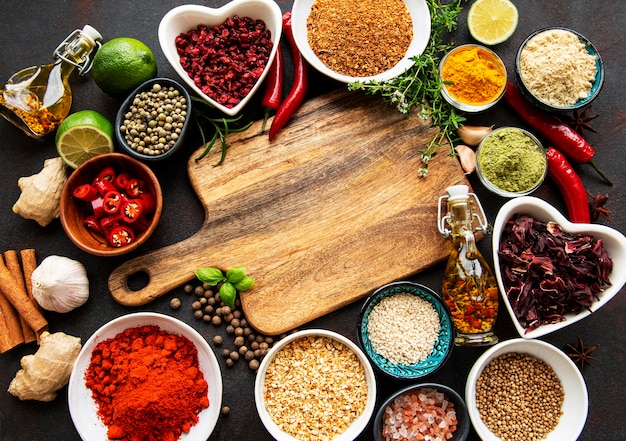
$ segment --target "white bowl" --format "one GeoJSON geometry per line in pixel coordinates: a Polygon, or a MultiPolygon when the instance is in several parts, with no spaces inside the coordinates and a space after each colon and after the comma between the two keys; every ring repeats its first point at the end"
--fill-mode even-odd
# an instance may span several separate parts
{"type": "Polygon", "coordinates": [[[509,201],[502,206],[494,222],[492,241],[494,268],[502,299],[519,335],[524,338],[529,339],[539,337],[564,328],[585,318],[597,311],[605,305],[619,292],[626,282],[626,236],[614,229],[603,225],[593,224],[571,223],[554,207],[541,199],[530,196],[523,196],[509,201]],[[536,328],[528,331],[520,324],[507,297],[501,274],[499,257],[498,252],[502,233],[507,222],[514,214],[525,214],[531,216],[540,221],[555,221],[566,231],[573,233],[588,233],[596,239],[601,239],[609,256],[613,261],[613,269],[609,275],[612,285],[598,294],[599,300],[594,301],[589,310],[584,309],[577,314],[569,313],[565,315],[565,320],[552,324],[543,324],[536,328]]]}
{"type": "Polygon", "coordinates": [[[428,44],[430,38],[431,26],[430,12],[425,0],[404,0],[412,19],[413,31],[413,39],[404,57],[392,68],[377,75],[365,77],[354,77],[337,73],[321,62],[309,45],[307,35],[307,20],[310,14],[312,5],[315,0],[294,0],[292,11],[292,25],[295,43],[303,57],[318,71],[338,81],[348,84],[357,81],[365,82],[372,81],[387,81],[400,75],[410,68],[415,63],[409,58],[421,55],[428,44]]]}
{"type": "Polygon", "coordinates": [[[333,438],[334,441],[346,441],[356,439],[367,425],[375,409],[376,397],[376,382],[374,372],[367,358],[357,345],[347,338],[337,333],[321,329],[311,329],[296,332],[282,339],[273,346],[263,359],[256,375],[254,392],[257,411],[264,425],[270,434],[278,441],[297,441],[297,439],[282,431],[272,419],[265,406],[264,393],[265,377],[269,367],[277,353],[290,343],[300,338],[311,336],[318,336],[331,338],[343,344],[355,353],[364,368],[368,388],[366,405],[362,414],[341,434],[333,438]]]}
{"type": "Polygon", "coordinates": [[[98,407],[92,396],[91,390],[86,387],[84,375],[90,363],[92,351],[98,343],[113,337],[127,329],[140,326],[155,325],[167,332],[186,337],[197,347],[199,366],[208,384],[209,407],[204,409],[198,414],[199,420],[188,433],[183,433],[180,441],[206,441],[216,426],[221,411],[222,393],[222,380],[221,373],[217,359],[211,348],[204,338],[190,326],[175,318],[157,313],[141,312],[122,316],[109,322],[96,331],[84,344],[73,368],[68,387],[68,400],[71,417],[79,434],[84,441],[99,441],[107,439],[107,428],[97,415],[98,407]]]}
{"type": "Polygon", "coordinates": [[[518,338],[502,342],[490,348],[479,357],[471,369],[467,379],[465,391],[465,399],[471,421],[476,432],[483,441],[499,441],[500,439],[493,434],[482,421],[476,405],[476,383],[482,372],[491,360],[501,355],[512,352],[528,354],[542,360],[551,366],[561,383],[564,391],[563,412],[555,429],[545,439],[545,441],[576,440],[584,428],[588,411],[588,395],[586,385],[580,371],[569,357],[551,344],[538,340],[528,340],[518,338]]]}
{"type": "Polygon", "coordinates": [[[227,115],[233,116],[239,113],[258,89],[266,76],[278,48],[282,31],[282,13],[279,6],[273,0],[234,0],[217,9],[196,5],[182,5],[174,8],[164,15],[160,23],[158,33],[161,48],[169,62],[177,73],[189,87],[208,103],[227,115]],[[263,20],[267,28],[271,33],[273,44],[267,65],[259,79],[250,92],[235,106],[231,108],[226,107],[205,95],[195,84],[181,65],[175,43],[175,38],[182,33],[195,29],[200,25],[213,26],[222,24],[226,19],[235,15],[263,20]]]}

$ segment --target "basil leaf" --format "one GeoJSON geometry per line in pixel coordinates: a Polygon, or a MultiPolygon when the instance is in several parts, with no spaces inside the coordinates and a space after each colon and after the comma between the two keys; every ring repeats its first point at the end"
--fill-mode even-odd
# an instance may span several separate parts
{"type": "Polygon", "coordinates": [[[238,283],[239,282],[244,278],[245,274],[245,268],[240,266],[241,267],[236,267],[228,269],[226,273],[226,280],[234,284],[238,283]]]}
{"type": "Polygon", "coordinates": [[[225,280],[224,276],[221,270],[214,268],[202,268],[195,271],[196,277],[201,281],[211,286],[214,286],[221,282],[225,280]]]}
{"type": "Polygon", "coordinates": [[[228,282],[224,282],[220,288],[219,291],[220,298],[224,303],[234,309],[234,305],[237,291],[232,283],[228,282]]]}
{"type": "Polygon", "coordinates": [[[245,291],[249,289],[253,286],[255,282],[254,279],[248,276],[244,276],[240,282],[234,284],[235,288],[239,291],[241,292],[245,291]]]}

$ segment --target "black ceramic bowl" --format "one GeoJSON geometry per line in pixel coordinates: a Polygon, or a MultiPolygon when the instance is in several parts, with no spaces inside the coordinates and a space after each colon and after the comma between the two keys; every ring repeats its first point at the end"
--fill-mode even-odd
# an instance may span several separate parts
{"type": "MultiPolygon", "coordinates": [[[[604,81],[605,72],[603,62],[599,52],[589,39],[577,32],[571,29],[560,27],[551,27],[538,30],[529,35],[520,46],[515,59],[515,73],[517,82],[522,93],[527,99],[539,107],[545,110],[555,112],[566,112],[581,108],[588,105],[598,96],[604,81]],[[587,96],[579,99],[573,104],[564,106],[552,104],[548,102],[543,98],[533,93],[525,82],[520,66],[522,53],[531,40],[541,33],[552,31],[565,31],[575,35],[584,46],[588,54],[595,57],[595,61],[596,73],[587,96]]],[[[558,78],[552,78],[548,84],[558,81],[558,78]]],[[[540,70],[542,66],[537,66],[540,70]]]]}
{"type": "Polygon", "coordinates": [[[384,419],[385,409],[397,398],[403,395],[425,388],[431,388],[443,393],[451,403],[453,403],[457,421],[457,427],[449,441],[465,441],[469,433],[471,424],[467,407],[465,402],[461,396],[455,391],[449,387],[441,384],[433,383],[423,383],[405,387],[392,395],[382,403],[377,412],[373,424],[373,432],[375,441],[384,441],[385,439],[382,434],[384,426],[384,419]]]}
{"type": "MultiPolygon", "coordinates": [[[[152,162],[164,160],[174,155],[181,149],[190,125],[190,121],[192,108],[190,96],[187,90],[179,83],[173,80],[166,78],[154,78],[143,83],[130,93],[119,109],[115,122],[115,133],[117,141],[123,151],[134,158],[144,162],[152,162]],[[124,123],[127,113],[131,107],[137,95],[151,90],[155,84],[161,85],[162,90],[173,88],[178,92],[179,96],[184,98],[184,103],[186,107],[183,124],[173,145],[166,150],[157,154],[146,152],[137,148],[133,148],[125,136],[130,130],[130,126],[125,128],[124,123]]],[[[148,125],[151,118],[146,119],[141,119],[148,125]]],[[[162,115],[169,115],[171,111],[166,111],[162,115]]],[[[149,135],[159,136],[154,132],[149,135]]],[[[167,105],[165,99],[162,104],[167,105]]]]}

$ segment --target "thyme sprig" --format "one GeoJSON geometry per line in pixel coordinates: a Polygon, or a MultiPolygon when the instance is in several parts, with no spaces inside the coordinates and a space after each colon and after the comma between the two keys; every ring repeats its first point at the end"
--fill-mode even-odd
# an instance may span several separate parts
{"type": "Polygon", "coordinates": [[[252,125],[252,121],[240,127],[232,127],[233,124],[237,124],[243,115],[240,115],[234,118],[217,117],[212,117],[208,112],[211,108],[205,101],[195,97],[190,98],[195,101],[194,112],[194,118],[199,129],[204,150],[195,160],[199,161],[209,154],[218,139],[219,139],[221,147],[221,156],[218,162],[212,165],[217,166],[222,164],[226,157],[226,153],[230,145],[226,138],[229,133],[237,133],[245,131],[252,125]],[[208,122],[213,131],[213,135],[208,142],[205,132],[205,124],[202,122],[208,122]],[[204,109],[200,110],[198,104],[204,109]]]}
{"type": "Polygon", "coordinates": [[[428,45],[421,55],[410,57],[415,65],[399,76],[386,82],[356,82],[349,84],[349,90],[361,90],[368,94],[380,94],[386,102],[396,107],[398,111],[408,116],[412,108],[420,108],[418,115],[424,119],[431,119],[431,125],[440,128],[439,133],[426,145],[420,150],[422,163],[418,173],[421,177],[427,176],[429,163],[443,144],[447,143],[451,146],[450,154],[454,155],[453,143],[457,140],[456,131],[466,119],[442,97],[441,91],[442,83],[439,77],[439,64],[442,56],[454,47],[453,33],[458,25],[458,18],[466,0],[456,0],[444,5],[442,0],[427,0],[431,15],[431,37],[428,45]]]}

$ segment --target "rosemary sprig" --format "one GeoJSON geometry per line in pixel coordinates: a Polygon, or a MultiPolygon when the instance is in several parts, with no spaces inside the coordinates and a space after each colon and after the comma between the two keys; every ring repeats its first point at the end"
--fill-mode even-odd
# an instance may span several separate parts
{"type": "Polygon", "coordinates": [[[391,80],[384,82],[354,82],[349,85],[349,90],[362,90],[369,94],[380,94],[386,102],[396,107],[398,111],[408,116],[410,111],[415,107],[420,107],[419,116],[424,119],[430,118],[432,125],[440,129],[439,134],[420,150],[422,162],[422,167],[418,170],[418,174],[423,177],[427,176],[430,159],[435,156],[439,147],[448,142],[451,148],[450,154],[455,155],[452,145],[456,139],[456,130],[465,121],[465,117],[458,113],[443,97],[441,93],[442,82],[439,77],[439,64],[442,56],[455,46],[452,33],[457,29],[459,15],[466,0],[456,0],[444,5],[442,0],[427,0],[431,15],[431,39],[423,54],[410,58],[415,64],[403,74],[391,80]]]}
{"type": "Polygon", "coordinates": [[[199,129],[202,140],[202,144],[206,149],[194,160],[199,161],[209,154],[218,139],[219,139],[221,147],[221,156],[219,161],[212,166],[218,166],[222,164],[225,159],[227,150],[231,144],[225,139],[229,133],[237,133],[245,131],[252,125],[252,121],[241,127],[232,128],[232,124],[238,123],[242,116],[240,115],[235,118],[224,118],[226,117],[217,118],[211,117],[208,111],[211,107],[203,100],[192,96],[191,99],[195,101],[194,112],[194,118],[199,129]],[[207,141],[203,122],[208,122],[213,130],[213,134],[210,140],[207,141]],[[198,104],[200,104],[204,109],[200,110],[198,104]]]}

